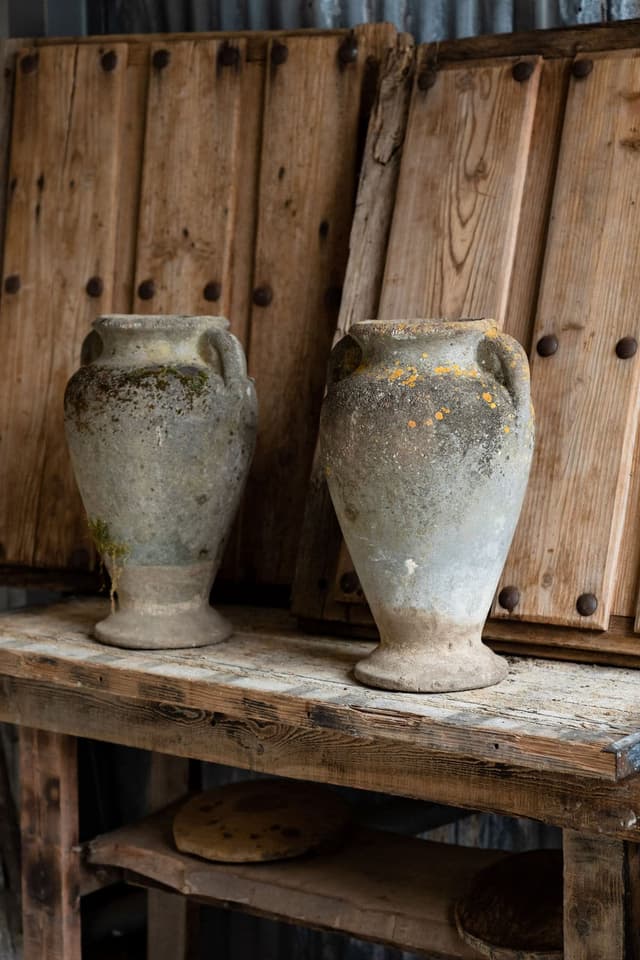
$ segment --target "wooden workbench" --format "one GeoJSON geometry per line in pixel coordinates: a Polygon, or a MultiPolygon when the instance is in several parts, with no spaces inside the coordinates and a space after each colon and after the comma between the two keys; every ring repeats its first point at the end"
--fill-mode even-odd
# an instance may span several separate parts
{"type": "Polygon", "coordinates": [[[640,674],[635,670],[512,658],[509,677],[499,686],[479,691],[428,696],[371,691],[353,681],[350,669],[370,643],[304,635],[285,611],[228,609],[237,631],[230,640],[210,648],[169,652],[132,652],[101,646],[90,637],[91,624],[107,611],[105,601],[83,600],[0,617],[0,720],[21,725],[21,757],[25,960],[77,960],[80,956],[79,896],[116,877],[188,895],[201,902],[217,903],[448,957],[474,956],[458,938],[452,919],[452,905],[476,871],[501,854],[358,830],[340,851],[289,863],[254,866],[213,865],[174,851],[166,812],[78,847],[76,737],[86,737],[280,775],[379,791],[475,809],[538,819],[564,829],[565,883],[565,957],[620,960],[640,957],[640,674]]]}

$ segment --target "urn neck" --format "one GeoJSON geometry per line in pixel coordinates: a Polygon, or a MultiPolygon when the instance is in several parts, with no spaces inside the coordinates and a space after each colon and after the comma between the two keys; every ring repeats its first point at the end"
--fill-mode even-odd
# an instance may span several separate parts
{"type": "Polygon", "coordinates": [[[208,330],[228,329],[228,321],[221,317],[199,316],[107,315],[94,320],[93,327],[101,340],[101,348],[97,360],[101,365],[123,367],[161,364],[184,365],[205,365],[208,352],[205,336],[208,330]]]}
{"type": "Polygon", "coordinates": [[[485,337],[495,335],[496,328],[494,320],[447,320],[395,321],[391,322],[367,321],[357,323],[348,331],[363,350],[363,357],[371,360],[407,356],[423,356],[436,364],[459,363],[472,363],[476,360],[479,345],[485,337]]]}

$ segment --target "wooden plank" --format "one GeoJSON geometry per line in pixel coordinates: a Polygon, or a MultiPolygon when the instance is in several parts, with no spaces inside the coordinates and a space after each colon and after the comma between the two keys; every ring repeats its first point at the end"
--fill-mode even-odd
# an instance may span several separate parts
{"type": "Polygon", "coordinates": [[[570,960],[629,960],[625,949],[625,846],[621,841],[605,837],[586,836],[569,829],[563,831],[564,875],[564,955],[570,960]]]}
{"type": "Polygon", "coordinates": [[[493,316],[501,326],[505,318],[540,72],[539,57],[527,61],[531,74],[520,83],[512,73],[516,62],[510,59],[447,67],[434,72],[420,60],[411,106],[378,315],[379,319],[493,316]]]}
{"type": "Polygon", "coordinates": [[[247,317],[231,315],[231,278],[233,239],[237,210],[236,199],[243,186],[239,179],[238,153],[240,126],[244,111],[242,78],[245,71],[245,42],[241,39],[232,44],[216,41],[155,42],[151,47],[148,101],[137,252],[135,310],[141,313],[183,313],[229,315],[234,332],[244,335],[247,317]]]}
{"type": "Polygon", "coordinates": [[[23,960],[81,960],[78,834],[76,739],[22,726],[20,733],[21,823],[23,874],[22,894],[23,902],[23,960]]]}
{"type": "Polygon", "coordinates": [[[8,614],[0,618],[0,673],[72,688],[98,689],[119,696],[147,699],[198,709],[216,708],[229,715],[258,722],[269,720],[307,729],[330,729],[358,737],[380,736],[398,744],[411,743],[423,750],[453,753],[479,760],[580,775],[615,781],[638,769],[640,758],[635,750],[606,750],[638,731],[637,696],[638,675],[634,670],[594,669],[577,664],[511,660],[509,678],[489,689],[431,696],[369,690],[352,679],[353,664],[371,650],[371,643],[308,636],[295,629],[286,612],[227,608],[236,631],[233,637],[209,650],[131,653],[101,646],[89,636],[92,624],[103,616],[108,601],[66,603],[43,611],[8,614]]]}
{"type": "Polygon", "coordinates": [[[265,93],[251,333],[249,343],[249,365],[261,403],[257,445],[245,503],[243,533],[248,576],[260,583],[288,584],[292,581],[307,484],[316,440],[316,430],[325,379],[325,366],[337,318],[346,261],[357,174],[358,131],[364,80],[371,68],[370,59],[395,42],[395,30],[389,25],[371,25],[356,29],[352,40],[336,37],[292,37],[271,51],[265,93]]]}
{"type": "Polygon", "coordinates": [[[522,816],[585,832],[602,833],[633,841],[640,840],[640,785],[638,776],[619,783],[538,771],[426,751],[412,742],[396,742],[373,735],[357,737],[329,727],[305,729],[270,720],[237,719],[220,712],[214,699],[206,710],[163,702],[154,690],[147,701],[119,696],[86,687],[66,688],[36,681],[5,677],[0,680],[0,721],[34,725],[58,733],[80,733],[91,738],[303,780],[313,780],[512,816],[522,816]]]}
{"type": "MultiPolygon", "coordinates": [[[[184,897],[158,890],[149,890],[147,894],[147,960],[188,960],[189,934],[188,920],[189,905],[184,897]]],[[[189,787],[189,760],[152,752],[150,774],[148,786],[149,802],[149,810],[153,812],[163,808],[185,794],[189,787]]]]}
{"type": "MultiPolygon", "coordinates": [[[[349,243],[349,254],[334,344],[345,334],[354,322],[376,317],[402,153],[415,60],[413,39],[401,33],[387,55],[381,75],[376,103],[369,122],[349,243]]],[[[319,617],[326,615],[327,590],[334,577],[335,558],[342,538],[316,448],[296,565],[292,605],[294,611],[301,616],[319,617]]]]}
{"type": "MultiPolygon", "coordinates": [[[[118,313],[133,313],[135,299],[134,294],[138,225],[141,196],[141,184],[147,103],[150,45],[146,44],[141,51],[144,55],[133,60],[128,56],[123,82],[118,182],[119,199],[117,218],[116,249],[112,309],[118,313]]],[[[109,54],[113,49],[108,43],[101,47],[103,54],[109,54]]]]}
{"type": "Polygon", "coordinates": [[[109,309],[112,294],[117,212],[116,196],[122,83],[126,61],[126,45],[115,45],[117,60],[113,70],[104,69],[99,49],[91,46],[60,46],[21,52],[16,78],[4,264],[4,285],[0,304],[4,333],[0,378],[0,428],[4,452],[0,482],[0,532],[6,563],[55,567],[74,566],[73,550],[84,547],[85,525],[63,435],[62,399],[66,381],[79,364],[80,347],[95,313],[109,309]],[[102,293],[92,298],[85,289],[90,278],[100,278],[102,293]]]}
{"type": "Polygon", "coordinates": [[[640,59],[633,53],[593,57],[593,70],[585,79],[572,79],[568,97],[534,340],[553,334],[560,344],[553,356],[532,355],[532,392],[538,427],[532,472],[522,516],[500,585],[515,585],[521,597],[512,617],[601,629],[608,624],[628,490],[638,408],[640,368],[639,361],[619,359],[614,348],[621,337],[639,335],[635,305],[635,286],[640,266],[640,253],[634,240],[636,224],[635,204],[638,199],[637,104],[635,97],[640,81],[640,59]],[[591,615],[580,615],[576,602],[581,595],[594,595],[598,606],[591,615]]]}
{"type": "Polygon", "coordinates": [[[530,349],[540,279],[547,236],[548,224],[553,192],[571,62],[565,59],[542,62],[524,187],[504,325],[504,330],[519,341],[526,349],[530,349]]]}
{"type": "Polygon", "coordinates": [[[406,950],[471,960],[477,955],[459,939],[453,919],[453,905],[478,871],[506,856],[498,851],[458,847],[364,829],[353,829],[343,847],[335,851],[287,861],[262,864],[257,871],[253,864],[215,864],[178,852],[172,841],[171,829],[175,808],[136,824],[97,838],[85,846],[88,863],[115,865],[135,875],[136,879],[155,881],[208,904],[229,906],[311,927],[334,930],[406,950]]]}

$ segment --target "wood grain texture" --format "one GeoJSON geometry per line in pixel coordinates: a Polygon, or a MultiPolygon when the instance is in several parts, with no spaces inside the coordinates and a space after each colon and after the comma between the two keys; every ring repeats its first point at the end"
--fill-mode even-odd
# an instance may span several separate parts
{"type": "MultiPolygon", "coordinates": [[[[190,932],[188,923],[189,905],[185,898],[159,890],[149,890],[147,894],[147,960],[188,960],[190,932]]],[[[148,785],[149,811],[155,812],[184,795],[189,788],[189,760],[152,752],[150,773],[148,785]]]]}
{"type": "MultiPolygon", "coordinates": [[[[129,57],[131,47],[127,47],[127,60],[122,92],[120,145],[118,153],[119,166],[116,247],[112,301],[112,311],[120,313],[132,313],[135,301],[134,291],[138,226],[141,198],[141,185],[147,105],[150,44],[145,44],[141,51],[141,56],[134,58],[129,57]]],[[[110,53],[114,48],[106,43],[100,48],[105,53],[110,53]]]]}
{"type": "Polygon", "coordinates": [[[377,319],[494,317],[501,326],[505,318],[540,72],[539,57],[530,60],[533,71],[526,82],[517,82],[511,73],[515,61],[508,59],[445,68],[428,74],[424,65],[419,65],[410,111],[379,310],[377,319]],[[423,89],[425,75],[430,85],[423,89]]]}
{"type": "Polygon", "coordinates": [[[605,837],[586,836],[571,830],[564,830],[563,835],[564,875],[564,955],[573,960],[629,960],[625,948],[625,908],[626,886],[625,879],[625,845],[621,841],[605,837]]]}
{"type": "Polygon", "coordinates": [[[77,775],[76,740],[72,737],[62,736],[22,726],[20,734],[21,822],[23,873],[22,895],[23,901],[23,960],[81,960],[80,930],[79,857],[76,847],[78,842],[77,775]]]}
{"type": "Polygon", "coordinates": [[[571,60],[561,59],[541,62],[539,83],[523,193],[504,324],[505,332],[516,338],[526,349],[530,350],[541,273],[546,243],[550,210],[553,194],[571,60]]]}
{"type": "MultiPolygon", "coordinates": [[[[376,318],[381,289],[407,119],[415,61],[415,49],[411,37],[401,34],[385,59],[380,79],[376,102],[369,121],[349,242],[349,254],[337,326],[333,339],[334,344],[345,334],[355,321],[376,318]]],[[[296,564],[292,603],[293,610],[301,616],[317,617],[330,616],[325,606],[332,601],[326,592],[335,575],[335,560],[342,538],[316,448],[307,497],[303,524],[296,564]]]]}
{"type": "Polygon", "coordinates": [[[73,553],[85,538],[85,522],[72,474],[63,433],[62,400],[66,381],[79,364],[80,346],[96,313],[110,309],[113,283],[117,215],[116,194],[122,82],[126,60],[126,45],[113,45],[119,61],[112,71],[103,70],[99,48],[69,45],[49,48],[21,53],[16,76],[4,264],[4,286],[0,305],[4,333],[0,375],[0,429],[4,451],[0,479],[0,539],[4,545],[4,560],[14,564],[59,567],[75,564],[73,553]],[[84,287],[92,276],[102,279],[102,295],[90,298],[84,287]]]}
{"type": "Polygon", "coordinates": [[[522,515],[500,585],[516,584],[521,597],[512,617],[601,629],[608,625],[627,498],[638,408],[640,367],[639,359],[619,360],[614,349],[620,337],[639,335],[635,291],[640,262],[640,253],[635,242],[638,172],[640,60],[633,54],[593,56],[593,70],[585,80],[572,79],[569,90],[534,338],[554,334],[560,346],[553,356],[532,355],[532,394],[537,416],[537,436],[532,471],[522,515]],[[575,605],[581,594],[594,594],[598,605],[592,616],[581,616],[575,605]]]}
{"type": "Polygon", "coordinates": [[[395,30],[389,25],[369,25],[354,31],[355,60],[340,60],[342,37],[292,37],[286,39],[287,57],[280,65],[270,61],[266,78],[254,282],[256,290],[251,317],[249,364],[261,405],[257,445],[244,508],[243,539],[249,577],[265,584],[291,584],[307,485],[313,457],[327,359],[339,310],[357,178],[358,137],[364,80],[386,47],[395,43],[395,30]]]}
{"type": "Polygon", "coordinates": [[[134,653],[103,647],[89,636],[92,626],[102,615],[108,601],[76,601],[39,611],[4,615],[0,619],[0,672],[29,680],[102,691],[111,695],[155,700],[196,709],[212,709],[258,722],[269,720],[310,730],[325,729],[341,731],[355,737],[378,737],[418,748],[535,769],[569,773],[614,781],[631,774],[640,760],[629,739],[640,732],[637,711],[637,673],[632,670],[590,668],[584,665],[530,660],[511,660],[509,678],[491,689],[436,696],[386,693],[367,689],[352,679],[353,664],[371,650],[371,643],[307,636],[295,628],[285,611],[226,608],[235,628],[234,637],[207,650],[134,653]]]}
{"type": "Polygon", "coordinates": [[[451,917],[455,897],[467,888],[475,872],[505,857],[502,852],[450,846],[364,829],[353,830],[345,845],[336,851],[282,862],[256,865],[202,863],[202,859],[177,852],[171,838],[172,809],[140,823],[97,838],[85,847],[89,864],[116,865],[142,879],[162,883],[181,893],[209,904],[230,906],[316,928],[338,930],[351,935],[408,950],[471,960],[476,954],[460,941],[451,917]]]}
{"type": "MultiPolygon", "coordinates": [[[[151,46],[140,216],[137,245],[135,310],[141,313],[164,313],[209,314],[229,316],[235,333],[235,315],[231,309],[231,268],[238,193],[244,188],[239,179],[238,149],[241,119],[245,105],[242,101],[245,45],[242,39],[226,45],[219,41],[158,42],[151,46]],[[153,295],[144,299],[140,285],[153,283],[153,295]],[[223,65],[225,51],[238,59],[234,65],[223,65]],[[206,299],[205,288],[212,298],[214,284],[217,288],[215,299],[206,299]]],[[[246,317],[238,316],[237,324],[241,338],[246,328],[246,317]]]]}
{"type": "Polygon", "coordinates": [[[218,711],[215,701],[206,710],[164,701],[156,692],[148,701],[118,696],[87,686],[67,687],[4,676],[0,682],[0,721],[34,725],[58,733],[78,733],[94,739],[244,768],[264,773],[376,791],[470,809],[531,818],[562,827],[637,841],[640,837],[640,785],[636,776],[619,783],[586,777],[553,774],[495,762],[469,760],[450,754],[426,751],[413,743],[358,736],[328,726],[303,729],[271,720],[236,719],[218,711]]]}

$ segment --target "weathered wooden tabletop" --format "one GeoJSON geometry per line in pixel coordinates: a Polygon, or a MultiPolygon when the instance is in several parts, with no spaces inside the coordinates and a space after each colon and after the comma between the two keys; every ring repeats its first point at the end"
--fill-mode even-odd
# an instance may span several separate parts
{"type": "Polygon", "coordinates": [[[98,696],[101,711],[112,700],[160,703],[169,708],[209,711],[243,721],[277,723],[308,731],[326,730],[354,738],[407,746],[426,752],[508,765],[553,774],[561,773],[616,782],[640,771],[640,671],[511,657],[509,677],[496,687],[462,693],[427,695],[403,694],[366,689],[352,678],[352,665],[373,646],[368,642],[311,636],[301,632],[286,612],[237,607],[227,609],[237,632],[228,640],[212,647],[178,651],[127,651],[99,645],[90,635],[92,624],[107,613],[106,600],[80,600],[0,617],[0,675],[66,692],[83,691],[98,696]]]}

